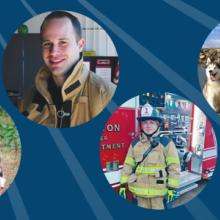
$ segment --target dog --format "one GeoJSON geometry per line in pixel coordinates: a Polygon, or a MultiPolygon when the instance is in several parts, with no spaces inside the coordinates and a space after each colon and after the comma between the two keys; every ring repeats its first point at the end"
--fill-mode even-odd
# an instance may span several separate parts
{"type": "Polygon", "coordinates": [[[203,93],[206,99],[209,104],[216,112],[220,114],[220,61],[219,59],[214,61],[213,61],[209,58],[207,58],[206,67],[206,81],[203,88],[203,93]]]}

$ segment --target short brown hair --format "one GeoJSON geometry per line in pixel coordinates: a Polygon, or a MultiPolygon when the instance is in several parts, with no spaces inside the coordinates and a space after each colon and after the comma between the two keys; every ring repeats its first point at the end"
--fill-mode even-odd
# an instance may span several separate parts
{"type": "Polygon", "coordinates": [[[76,33],[77,41],[81,39],[82,35],[82,31],[80,22],[79,22],[78,18],[71,14],[67,12],[63,11],[55,11],[46,16],[42,24],[41,23],[40,31],[41,37],[42,35],[42,33],[45,27],[50,20],[57,18],[65,18],[65,17],[70,19],[71,22],[76,33]]]}

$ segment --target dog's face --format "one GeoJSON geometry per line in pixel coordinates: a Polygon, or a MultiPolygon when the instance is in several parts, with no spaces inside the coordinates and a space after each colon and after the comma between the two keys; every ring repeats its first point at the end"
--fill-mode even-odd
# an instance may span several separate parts
{"type": "Polygon", "coordinates": [[[210,59],[210,58],[207,59],[206,68],[206,76],[208,81],[212,82],[220,80],[220,62],[212,62],[210,59]]]}

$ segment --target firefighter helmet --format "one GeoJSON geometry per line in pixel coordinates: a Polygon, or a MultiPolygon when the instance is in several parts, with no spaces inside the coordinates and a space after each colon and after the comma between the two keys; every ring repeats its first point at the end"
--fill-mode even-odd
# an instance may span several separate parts
{"type": "Polygon", "coordinates": [[[154,108],[149,104],[148,103],[144,105],[145,106],[140,107],[139,116],[138,115],[137,119],[139,122],[147,120],[154,120],[159,121],[160,125],[162,122],[163,121],[161,116],[159,112],[156,108],[154,108]]]}

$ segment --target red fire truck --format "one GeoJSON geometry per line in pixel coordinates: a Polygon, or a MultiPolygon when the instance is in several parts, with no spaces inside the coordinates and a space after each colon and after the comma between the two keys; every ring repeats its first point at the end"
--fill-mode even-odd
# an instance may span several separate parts
{"type": "Polygon", "coordinates": [[[197,187],[199,181],[209,179],[213,174],[215,168],[217,155],[217,145],[214,131],[210,123],[205,115],[197,106],[177,95],[169,93],[145,93],[145,94],[132,98],[117,109],[111,116],[106,125],[101,138],[100,147],[100,155],[103,171],[109,183],[113,188],[117,190],[120,184],[120,179],[121,171],[130,144],[139,134],[139,126],[136,119],[139,107],[147,102],[160,110],[164,120],[164,124],[161,132],[171,137],[175,143],[179,154],[181,165],[181,173],[180,186],[178,190],[180,194],[187,192],[197,187]]]}

